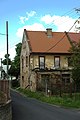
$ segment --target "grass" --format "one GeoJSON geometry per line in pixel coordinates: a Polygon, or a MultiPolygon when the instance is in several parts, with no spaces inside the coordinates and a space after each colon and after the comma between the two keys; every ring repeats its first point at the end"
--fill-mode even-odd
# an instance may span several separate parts
{"type": "Polygon", "coordinates": [[[65,94],[63,97],[55,96],[48,97],[43,94],[44,93],[38,92],[32,92],[29,90],[27,90],[19,88],[16,90],[28,97],[35,98],[43,102],[45,102],[51,104],[62,106],[69,108],[80,108],[80,94],[76,94],[76,100],[73,93],[73,95],[71,99],[69,96],[65,96],[65,94]]]}

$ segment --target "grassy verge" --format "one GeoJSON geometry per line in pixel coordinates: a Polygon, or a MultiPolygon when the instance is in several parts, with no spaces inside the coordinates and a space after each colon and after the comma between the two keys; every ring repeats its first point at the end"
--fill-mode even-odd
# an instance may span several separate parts
{"type": "Polygon", "coordinates": [[[53,96],[49,97],[45,96],[43,93],[39,92],[31,92],[31,91],[19,88],[16,90],[18,91],[26,96],[33,98],[35,98],[43,102],[44,102],[56,105],[63,106],[69,108],[80,108],[80,99],[74,99],[74,97],[70,98],[67,96],[60,97],[56,96],[58,97],[53,96]]]}

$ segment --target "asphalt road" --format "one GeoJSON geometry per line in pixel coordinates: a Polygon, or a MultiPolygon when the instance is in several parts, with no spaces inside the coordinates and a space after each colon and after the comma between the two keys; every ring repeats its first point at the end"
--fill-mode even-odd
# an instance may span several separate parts
{"type": "Polygon", "coordinates": [[[18,93],[14,91],[11,91],[12,103],[13,119],[14,120],[80,120],[80,112],[79,110],[65,109],[60,107],[54,106],[44,103],[40,102],[37,100],[31,98],[25,97],[18,93]]]}

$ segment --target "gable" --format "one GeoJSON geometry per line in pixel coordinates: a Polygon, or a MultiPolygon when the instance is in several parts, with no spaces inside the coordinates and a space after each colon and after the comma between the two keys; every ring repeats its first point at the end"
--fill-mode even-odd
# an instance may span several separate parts
{"type": "Polygon", "coordinates": [[[28,41],[28,39],[24,31],[23,35],[22,44],[21,55],[26,56],[24,55],[29,55],[30,51],[28,41]]]}

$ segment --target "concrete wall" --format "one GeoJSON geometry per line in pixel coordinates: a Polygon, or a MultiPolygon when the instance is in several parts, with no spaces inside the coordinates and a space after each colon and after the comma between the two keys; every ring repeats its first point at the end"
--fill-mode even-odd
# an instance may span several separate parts
{"type": "Polygon", "coordinates": [[[8,101],[8,102],[2,105],[0,105],[0,120],[12,120],[12,114],[11,101],[8,101]]]}

